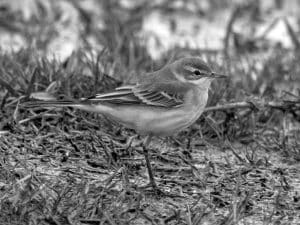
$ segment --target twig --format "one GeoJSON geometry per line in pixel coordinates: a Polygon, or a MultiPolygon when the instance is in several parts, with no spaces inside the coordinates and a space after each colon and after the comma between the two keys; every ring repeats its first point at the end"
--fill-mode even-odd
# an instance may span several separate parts
{"type": "Polygon", "coordinates": [[[203,111],[205,112],[218,111],[224,111],[232,109],[247,108],[254,108],[254,107],[259,110],[266,107],[270,108],[274,108],[278,109],[285,110],[289,109],[294,108],[294,110],[298,109],[299,111],[300,107],[300,98],[299,100],[293,101],[283,101],[279,102],[273,101],[268,102],[262,101],[255,102],[247,101],[241,102],[229,103],[224,105],[208,107],[203,111]]]}
{"type": "Polygon", "coordinates": [[[229,147],[229,148],[237,159],[244,164],[246,163],[244,159],[238,155],[238,154],[234,148],[228,140],[226,140],[226,142],[229,147]]]}

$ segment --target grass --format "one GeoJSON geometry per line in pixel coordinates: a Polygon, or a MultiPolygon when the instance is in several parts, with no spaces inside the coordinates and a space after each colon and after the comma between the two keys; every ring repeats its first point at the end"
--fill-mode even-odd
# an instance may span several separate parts
{"type": "Polygon", "coordinates": [[[300,56],[295,52],[275,48],[264,54],[252,55],[234,52],[225,58],[220,57],[221,53],[193,51],[192,55],[201,55],[216,71],[229,74],[230,80],[213,84],[207,107],[238,102],[250,103],[252,107],[207,111],[193,126],[171,138],[165,139],[155,138],[150,145],[151,160],[159,186],[182,197],[155,196],[152,192],[138,189],[148,181],[141,148],[138,144],[141,137],[132,138],[136,132],[124,128],[99,115],[71,109],[25,109],[21,103],[34,93],[46,91],[58,97],[80,98],[109,90],[122,84],[134,81],[135,77],[142,73],[158,69],[172,58],[178,58],[182,52],[192,52],[186,49],[174,49],[157,61],[151,60],[143,45],[137,41],[131,19],[124,21],[118,19],[105,22],[110,23],[105,36],[101,37],[107,45],[106,49],[95,54],[86,49],[74,53],[65,62],[51,61],[30,47],[14,53],[0,54],[0,224],[207,224],[295,224],[299,222],[300,196],[299,158],[300,153],[299,64],[300,56]],[[275,107],[267,106],[268,101],[278,103],[275,107]],[[132,27],[128,32],[121,27],[132,27]]]}
{"type": "MultiPolygon", "coordinates": [[[[11,55],[0,56],[2,85],[1,122],[1,149],[0,196],[1,224],[20,224],[24,223],[41,224],[198,224],[206,223],[221,224],[252,224],[258,222],[268,224],[274,224],[280,221],[293,222],[300,220],[298,213],[299,205],[299,146],[298,111],[284,111],[270,108],[260,109],[238,109],[208,112],[192,127],[171,139],[155,139],[151,145],[151,158],[159,186],[183,196],[176,198],[154,196],[151,192],[136,189],[147,182],[147,175],[140,147],[135,146],[136,138],[130,146],[125,145],[135,133],[115,124],[98,115],[69,109],[36,109],[28,110],[17,104],[33,92],[49,90],[58,95],[66,95],[76,98],[94,94],[120,85],[122,81],[108,75],[111,66],[117,70],[126,70],[126,65],[118,66],[108,52],[99,54],[96,61],[88,60],[83,53],[74,54],[67,63],[51,62],[44,58],[36,58],[33,50],[28,49],[11,55]],[[71,60],[78,62],[71,67],[71,60]]],[[[250,74],[241,71],[239,62],[230,63],[231,78],[228,83],[214,84],[209,105],[245,100],[255,102],[256,98],[279,100],[277,91],[271,96],[265,96],[261,93],[255,93],[266,80],[259,83],[249,78],[250,74]]],[[[282,82],[281,73],[271,72],[272,80],[282,82]]],[[[222,71],[222,65],[212,65],[222,71]]]]}

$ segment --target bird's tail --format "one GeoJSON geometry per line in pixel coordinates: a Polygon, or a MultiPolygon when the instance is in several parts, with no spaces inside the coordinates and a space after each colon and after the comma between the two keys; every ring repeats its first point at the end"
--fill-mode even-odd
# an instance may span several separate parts
{"type": "Polygon", "coordinates": [[[27,101],[20,104],[24,107],[28,109],[33,108],[48,108],[67,107],[71,107],[82,110],[91,112],[95,112],[105,114],[110,111],[111,111],[111,108],[102,104],[98,103],[99,104],[93,104],[87,99],[83,98],[78,100],[62,99],[57,99],[53,96],[48,94],[49,93],[35,93],[30,96],[31,97],[30,101],[27,101]]]}
{"type": "Polygon", "coordinates": [[[25,108],[38,108],[43,107],[41,108],[56,107],[77,107],[81,105],[82,105],[82,103],[76,102],[69,100],[35,100],[31,101],[25,102],[22,104],[25,108]]]}
{"type": "Polygon", "coordinates": [[[111,108],[104,105],[98,104],[97,105],[89,104],[89,102],[84,100],[73,100],[75,101],[69,100],[32,100],[27,102],[21,103],[23,107],[28,109],[37,108],[53,108],[70,107],[90,112],[94,112],[98,113],[105,114],[109,111],[111,111],[111,108]]]}

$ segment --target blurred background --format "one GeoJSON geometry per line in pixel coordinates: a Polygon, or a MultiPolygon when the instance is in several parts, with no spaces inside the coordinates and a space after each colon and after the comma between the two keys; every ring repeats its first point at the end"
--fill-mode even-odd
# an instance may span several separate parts
{"type": "Polygon", "coordinates": [[[195,49],[203,51],[225,51],[233,50],[247,52],[266,51],[273,47],[288,49],[299,48],[300,2],[296,0],[285,1],[281,0],[253,0],[249,1],[237,0],[200,0],[157,0],[153,1],[139,0],[134,1],[126,0],[60,0],[56,1],[46,0],[0,0],[0,43],[1,51],[10,52],[29,47],[36,48],[44,55],[62,60],[70,56],[72,52],[84,48],[90,48],[96,51],[101,51],[104,47],[121,55],[125,54],[129,59],[137,55],[135,46],[143,46],[151,58],[157,59],[167,52],[174,48],[195,49]]]}

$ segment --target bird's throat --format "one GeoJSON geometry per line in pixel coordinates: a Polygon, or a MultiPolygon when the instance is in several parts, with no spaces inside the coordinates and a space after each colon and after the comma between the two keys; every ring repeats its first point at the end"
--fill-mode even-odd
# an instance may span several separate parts
{"type": "Polygon", "coordinates": [[[195,87],[186,93],[184,103],[185,107],[190,108],[190,110],[195,111],[203,111],[207,103],[208,97],[208,87],[207,89],[203,89],[198,87],[195,87]]]}

